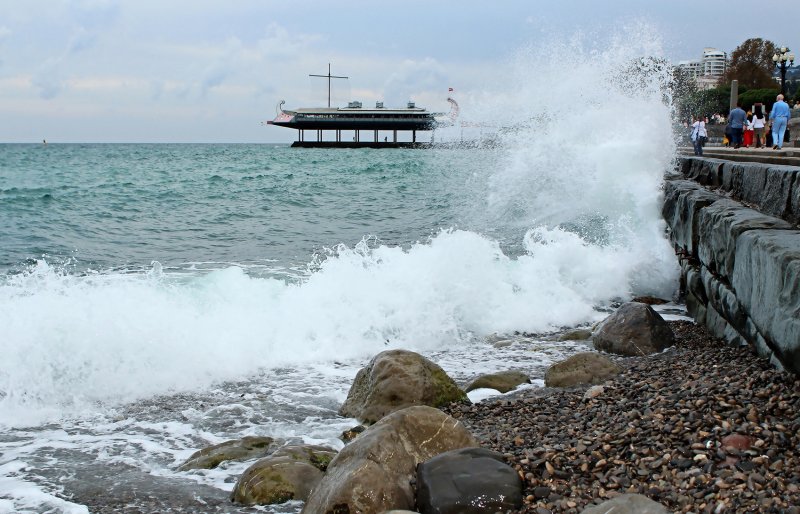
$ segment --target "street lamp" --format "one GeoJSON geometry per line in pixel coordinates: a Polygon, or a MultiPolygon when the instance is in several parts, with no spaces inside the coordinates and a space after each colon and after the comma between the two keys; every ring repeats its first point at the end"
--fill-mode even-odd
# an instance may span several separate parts
{"type": "Polygon", "coordinates": [[[794,54],[790,53],[790,49],[786,47],[780,48],[780,52],[773,55],[772,59],[776,67],[779,67],[781,78],[781,94],[785,94],[785,80],[786,76],[787,62],[789,63],[788,66],[792,66],[795,58],[794,54]]]}

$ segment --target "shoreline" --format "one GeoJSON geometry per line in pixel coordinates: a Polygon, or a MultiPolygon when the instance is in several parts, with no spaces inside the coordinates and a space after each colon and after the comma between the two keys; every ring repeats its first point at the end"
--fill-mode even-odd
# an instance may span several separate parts
{"type": "Polygon", "coordinates": [[[688,321],[669,321],[676,338],[675,346],[657,355],[621,359],[622,373],[603,384],[603,392],[594,398],[585,398],[587,386],[565,389],[530,389],[473,405],[452,404],[444,410],[462,422],[478,438],[482,446],[502,453],[523,479],[525,503],[520,513],[579,513],[584,508],[627,492],[643,494],[677,512],[800,512],[800,377],[774,368],[746,347],[732,347],[709,335],[705,328],[688,321]]]}

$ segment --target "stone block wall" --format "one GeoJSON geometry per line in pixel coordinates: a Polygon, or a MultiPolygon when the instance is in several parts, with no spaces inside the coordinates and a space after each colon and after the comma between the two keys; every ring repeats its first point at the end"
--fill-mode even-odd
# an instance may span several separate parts
{"type": "Polygon", "coordinates": [[[682,285],[688,312],[700,323],[704,323],[714,335],[724,338],[733,344],[750,344],[762,356],[770,359],[777,365],[800,374],[800,227],[800,167],[734,162],[694,157],[680,157],[677,163],[678,174],[670,176],[666,182],[662,213],[670,229],[670,236],[680,260],[682,271],[682,285]]]}

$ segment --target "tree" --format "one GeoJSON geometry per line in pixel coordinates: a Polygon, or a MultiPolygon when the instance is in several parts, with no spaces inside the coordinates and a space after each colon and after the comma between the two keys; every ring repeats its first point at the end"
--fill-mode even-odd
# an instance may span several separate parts
{"type": "Polygon", "coordinates": [[[772,106],[776,99],[776,97],[780,91],[779,88],[763,89],[756,89],[748,90],[739,95],[739,102],[741,102],[744,109],[747,110],[756,103],[760,103],[764,104],[766,111],[771,110],[772,106]]]}
{"type": "Polygon", "coordinates": [[[729,65],[723,81],[727,84],[732,80],[738,80],[740,85],[753,89],[764,89],[774,87],[775,83],[772,77],[773,65],[772,56],[777,52],[777,47],[773,42],[759,38],[752,38],[745,41],[735,49],[731,56],[729,65]]]}

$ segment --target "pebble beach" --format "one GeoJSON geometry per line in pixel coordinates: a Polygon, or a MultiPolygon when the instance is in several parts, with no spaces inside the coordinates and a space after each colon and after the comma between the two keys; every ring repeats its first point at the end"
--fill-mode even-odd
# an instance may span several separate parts
{"type": "Polygon", "coordinates": [[[677,342],[674,347],[653,356],[618,359],[622,373],[598,387],[525,389],[514,395],[473,405],[452,404],[447,412],[461,420],[486,447],[503,453],[524,480],[525,503],[521,513],[578,513],[586,507],[625,493],[642,493],[673,512],[725,512],[800,513],[800,376],[777,370],[746,347],[732,347],[709,335],[705,328],[688,321],[670,321],[677,342]]]}

